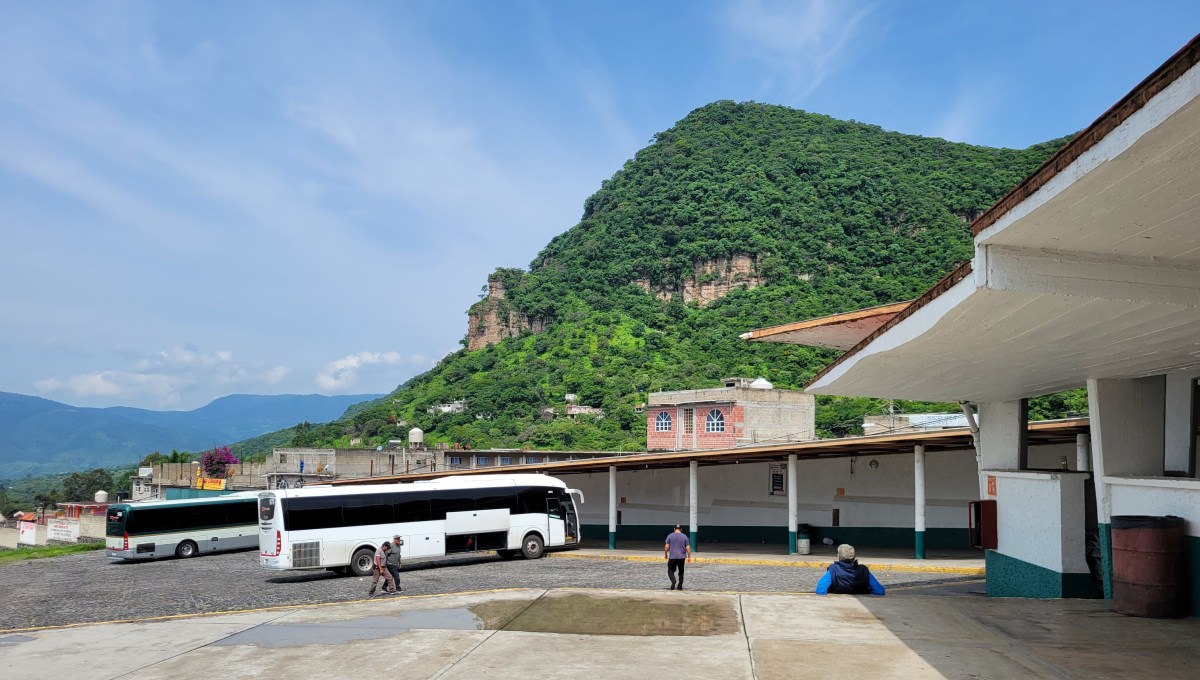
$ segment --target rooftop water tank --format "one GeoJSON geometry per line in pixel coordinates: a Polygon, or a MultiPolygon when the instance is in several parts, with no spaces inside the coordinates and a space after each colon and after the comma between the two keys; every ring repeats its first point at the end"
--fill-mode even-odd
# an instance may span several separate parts
{"type": "Polygon", "coordinates": [[[408,435],[410,446],[423,445],[423,432],[419,427],[410,428],[408,435]]]}
{"type": "Polygon", "coordinates": [[[96,503],[108,503],[108,495],[107,491],[103,490],[98,490],[95,494],[94,498],[96,503]]]}
{"type": "Polygon", "coordinates": [[[763,377],[760,377],[756,379],[749,385],[750,389],[756,389],[769,390],[773,389],[773,385],[763,377]]]}

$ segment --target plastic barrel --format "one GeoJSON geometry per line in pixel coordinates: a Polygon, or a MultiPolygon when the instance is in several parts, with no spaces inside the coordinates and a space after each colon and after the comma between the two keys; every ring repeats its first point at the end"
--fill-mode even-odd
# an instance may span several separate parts
{"type": "Polygon", "coordinates": [[[1184,548],[1185,522],[1182,518],[1173,516],[1113,516],[1111,520],[1113,589],[1114,610],[1125,615],[1158,618],[1177,618],[1187,615],[1191,605],[1188,597],[1184,548]]]}

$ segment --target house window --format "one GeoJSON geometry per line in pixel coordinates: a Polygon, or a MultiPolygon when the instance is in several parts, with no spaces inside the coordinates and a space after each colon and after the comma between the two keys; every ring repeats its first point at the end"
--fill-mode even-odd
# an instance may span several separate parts
{"type": "Polygon", "coordinates": [[[512,465],[512,457],[499,457],[499,465],[512,465]]]}
{"type": "Polygon", "coordinates": [[[721,433],[725,431],[725,421],[723,413],[718,409],[713,409],[708,412],[705,421],[705,433],[721,433]]]}
{"type": "Polygon", "coordinates": [[[456,466],[463,464],[462,463],[462,458],[457,456],[453,456],[455,457],[450,457],[450,464],[456,466]]]}
{"type": "Polygon", "coordinates": [[[683,430],[684,434],[692,434],[694,430],[694,410],[689,408],[683,410],[683,430]]]}
{"type": "Polygon", "coordinates": [[[670,432],[672,428],[672,420],[670,414],[666,412],[660,412],[655,419],[655,432],[670,432]]]}
{"type": "Polygon", "coordinates": [[[490,464],[490,458],[487,456],[479,456],[477,459],[477,466],[486,466],[490,464]]]}

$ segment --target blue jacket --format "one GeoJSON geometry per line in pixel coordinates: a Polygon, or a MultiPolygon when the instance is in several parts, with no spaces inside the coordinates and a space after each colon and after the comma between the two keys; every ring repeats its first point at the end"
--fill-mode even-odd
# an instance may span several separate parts
{"type": "Polygon", "coordinates": [[[831,564],[818,583],[816,589],[816,594],[823,595],[828,593],[843,594],[872,594],[880,596],[885,595],[885,589],[874,577],[866,566],[858,564],[856,560],[838,560],[831,564]]]}

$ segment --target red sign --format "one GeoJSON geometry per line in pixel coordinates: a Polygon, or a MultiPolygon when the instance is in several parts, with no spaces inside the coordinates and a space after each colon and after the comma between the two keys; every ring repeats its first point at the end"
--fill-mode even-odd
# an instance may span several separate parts
{"type": "Polygon", "coordinates": [[[990,496],[997,496],[996,485],[996,477],[989,475],[987,478],[987,494],[990,496]]]}

